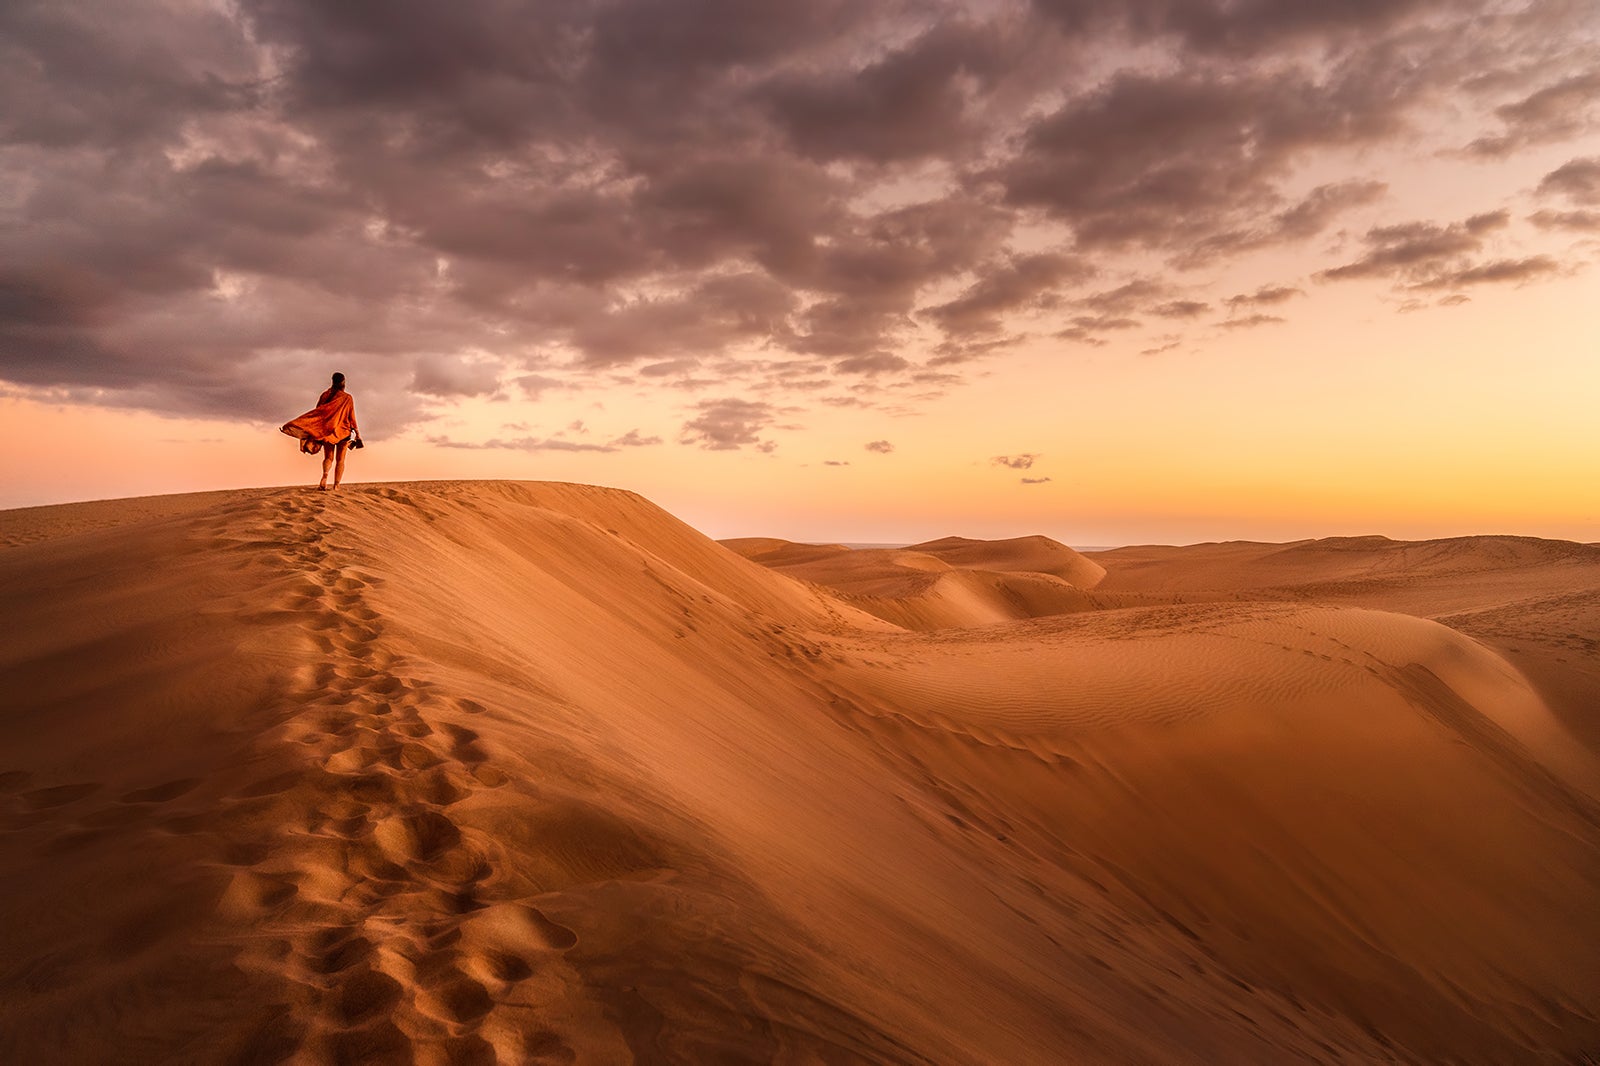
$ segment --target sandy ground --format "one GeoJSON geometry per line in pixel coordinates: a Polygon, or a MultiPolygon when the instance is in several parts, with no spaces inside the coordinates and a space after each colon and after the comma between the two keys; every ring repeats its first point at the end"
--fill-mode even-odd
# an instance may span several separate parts
{"type": "Polygon", "coordinates": [[[1404,545],[1379,541],[1125,549],[1085,556],[1048,541],[943,541],[877,553],[748,541],[722,547],[626,491],[538,483],[422,483],[226,493],[0,512],[0,603],[10,625],[0,653],[0,908],[0,1062],[777,1062],[992,1063],[1579,1062],[1600,1052],[1600,764],[1596,758],[1600,564],[1592,547],[1496,538],[1404,545]]]}

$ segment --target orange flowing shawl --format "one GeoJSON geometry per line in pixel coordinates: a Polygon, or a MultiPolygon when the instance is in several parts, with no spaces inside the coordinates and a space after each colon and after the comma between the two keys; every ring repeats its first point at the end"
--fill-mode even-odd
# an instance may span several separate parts
{"type": "Polygon", "coordinates": [[[330,390],[324,393],[317,407],[280,427],[282,433],[300,439],[302,452],[311,453],[319,452],[323,444],[336,444],[346,441],[357,430],[353,397],[347,392],[330,390]]]}

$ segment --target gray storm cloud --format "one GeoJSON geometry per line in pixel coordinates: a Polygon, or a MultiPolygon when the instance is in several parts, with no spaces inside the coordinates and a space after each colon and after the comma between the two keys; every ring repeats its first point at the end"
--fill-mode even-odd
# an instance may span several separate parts
{"type": "MultiPolygon", "coordinates": [[[[510,388],[604,387],[605,375],[645,367],[640,377],[689,392],[721,386],[758,399],[691,402],[679,440],[707,448],[764,447],[762,405],[807,391],[819,401],[849,400],[852,381],[952,388],[969,365],[1032,335],[1096,344],[1159,317],[1170,330],[1213,314],[1182,272],[1273,245],[1305,245],[1388,194],[1367,172],[1302,189],[1295,175],[1331,150],[1364,152],[1408,142],[1444,98],[1478,123],[1468,157],[1499,159],[1594,130],[1594,57],[1581,4],[1418,1],[1311,4],[1288,0],[1042,0],[993,4],[673,0],[332,4],[316,0],[18,1],[0,6],[0,376],[14,386],[169,412],[277,421],[336,363],[395,427],[424,418],[439,405],[510,388]],[[1134,283],[1106,276],[1106,256],[1127,252],[1166,266],[1134,283]],[[1052,226],[1053,248],[1022,236],[1052,226]]],[[[1364,251],[1308,275],[1429,287],[1521,282],[1563,269],[1548,256],[1488,254],[1471,221],[1398,221],[1366,232],[1364,251]]],[[[1594,159],[1576,159],[1546,179],[1532,231],[1593,228],[1594,159]]],[[[1266,307],[1297,284],[1288,278],[1228,308],[1266,307]]]]}

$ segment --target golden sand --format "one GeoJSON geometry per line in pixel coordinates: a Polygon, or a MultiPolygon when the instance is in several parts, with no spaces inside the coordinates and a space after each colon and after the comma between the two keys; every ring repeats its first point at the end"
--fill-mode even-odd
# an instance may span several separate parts
{"type": "Polygon", "coordinates": [[[0,608],[10,624],[0,655],[0,902],[0,1051],[8,1061],[1041,1063],[1568,1062],[1600,1051],[1600,548],[1501,537],[1404,545],[1379,539],[1078,553],[1050,541],[938,541],[890,552],[743,540],[722,547],[632,493],[577,485],[484,482],[243,491],[0,512],[0,608]]]}

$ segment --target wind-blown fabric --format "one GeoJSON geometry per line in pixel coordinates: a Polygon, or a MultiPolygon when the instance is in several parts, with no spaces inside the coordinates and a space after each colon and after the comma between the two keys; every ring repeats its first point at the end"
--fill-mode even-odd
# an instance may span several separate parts
{"type": "Polygon", "coordinates": [[[302,453],[318,453],[324,444],[336,445],[348,440],[357,429],[353,397],[347,392],[330,390],[324,393],[317,407],[280,427],[282,433],[300,439],[302,453]]]}

